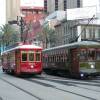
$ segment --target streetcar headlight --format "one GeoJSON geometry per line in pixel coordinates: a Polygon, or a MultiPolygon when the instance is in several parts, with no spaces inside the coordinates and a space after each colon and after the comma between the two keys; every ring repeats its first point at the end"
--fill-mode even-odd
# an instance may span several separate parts
{"type": "Polygon", "coordinates": [[[93,65],[91,65],[91,68],[94,69],[96,67],[93,65]]]}
{"type": "Polygon", "coordinates": [[[32,66],[31,64],[31,68],[34,68],[33,64],[32,66]]]}
{"type": "Polygon", "coordinates": [[[84,74],[80,74],[81,77],[84,77],[84,74]]]}

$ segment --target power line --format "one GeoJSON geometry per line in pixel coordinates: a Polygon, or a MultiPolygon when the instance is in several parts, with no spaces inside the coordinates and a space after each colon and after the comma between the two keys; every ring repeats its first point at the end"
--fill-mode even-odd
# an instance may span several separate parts
{"type": "Polygon", "coordinates": [[[83,28],[81,32],[72,42],[79,40],[78,39],[87,27],[90,23],[93,19],[94,21],[95,15],[93,15],[92,18],[89,19],[87,25],[86,23],[86,27],[83,28]]]}

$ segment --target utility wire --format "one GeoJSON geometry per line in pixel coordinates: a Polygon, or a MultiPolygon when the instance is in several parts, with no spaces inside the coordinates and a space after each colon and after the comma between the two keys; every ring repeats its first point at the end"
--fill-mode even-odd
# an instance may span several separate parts
{"type": "Polygon", "coordinates": [[[85,29],[84,27],[83,29],[79,35],[80,36],[77,36],[75,40],[73,42],[78,40],[78,39],[81,35],[83,32],[87,27],[90,23],[95,17],[95,15],[93,15],[92,18],[89,19],[87,24],[86,25],[85,29]]]}

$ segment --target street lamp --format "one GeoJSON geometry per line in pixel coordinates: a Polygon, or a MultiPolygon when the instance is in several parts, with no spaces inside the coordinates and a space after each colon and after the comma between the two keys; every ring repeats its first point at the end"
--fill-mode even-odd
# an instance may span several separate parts
{"type": "Polygon", "coordinates": [[[23,17],[19,16],[17,16],[17,25],[21,26],[20,27],[20,32],[21,38],[21,42],[23,42],[23,36],[25,23],[23,19],[23,17]],[[20,18],[20,19],[19,20],[19,18],[20,18]]]}
{"type": "Polygon", "coordinates": [[[25,21],[24,21],[22,16],[17,16],[17,20],[8,21],[8,22],[10,25],[17,24],[19,27],[20,25],[20,37],[22,43],[23,41],[23,36],[25,24],[25,21]]]}

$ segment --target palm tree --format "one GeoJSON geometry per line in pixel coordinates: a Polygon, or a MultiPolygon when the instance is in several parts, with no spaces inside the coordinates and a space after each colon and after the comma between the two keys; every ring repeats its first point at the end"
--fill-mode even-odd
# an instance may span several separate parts
{"type": "Polygon", "coordinates": [[[1,38],[0,36],[1,40],[0,38],[1,41],[0,41],[4,51],[5,47],[6,47],[12,44],[13,42],[13,40],[16,42],[15,40],[18,38],[16,36],[16,39],[14,39],[15,34],[16,33],[17,33],[14,28],[10,25],[8,24],[6,24],[1,27],[0,28],[0,32],[1,38]]]}

